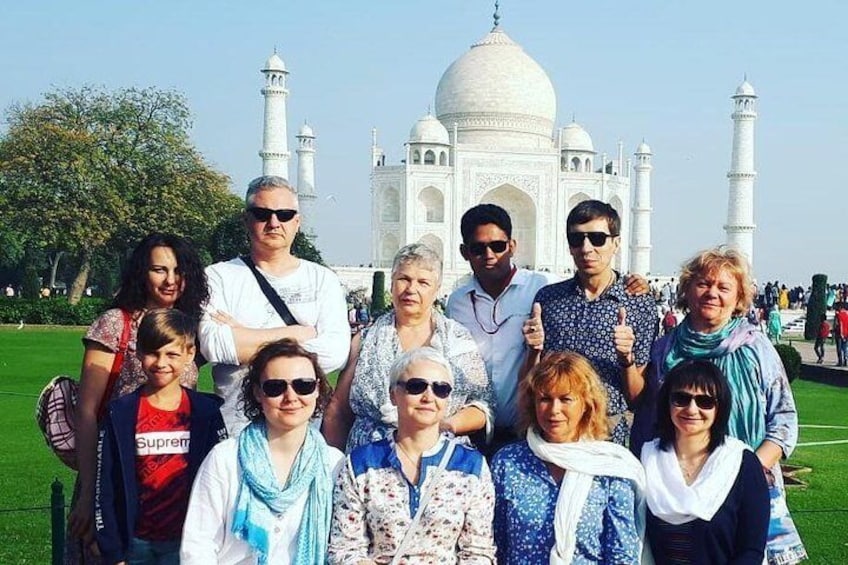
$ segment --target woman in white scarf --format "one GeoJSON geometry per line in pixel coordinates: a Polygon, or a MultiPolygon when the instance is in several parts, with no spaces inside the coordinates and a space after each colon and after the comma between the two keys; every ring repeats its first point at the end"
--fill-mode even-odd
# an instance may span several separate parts
{"type": "Polygon", "coordinates": [[[703,563],[762,564],[764,559],[769,519],[769,497],[767,484],[758,457],[742,442],[726,435],[730,411],[734,409],[730,390],[722,371],[708,360],[692,360],[676,365],[667,375],[658,395],[657,426],[658,438],[642,446],[641,458],[650,479],[647,490],[647,534],[653,554],[658,562],[703,563]]]}
{"type": "Polygon", "coordinates": [[[623,447],[604,441],[609,432],[606,414],[606,394],[597,374],[585,357],[569,352],[558,352],[547,355],[520,384],[520,431],[526,430],[526,440],[509,445],[497,453],[492,462],[492,473],[496,491],[495,532],[499,563],[507,564],[640,563],[643,548],[645,475],[639,462],[623,447]]]}

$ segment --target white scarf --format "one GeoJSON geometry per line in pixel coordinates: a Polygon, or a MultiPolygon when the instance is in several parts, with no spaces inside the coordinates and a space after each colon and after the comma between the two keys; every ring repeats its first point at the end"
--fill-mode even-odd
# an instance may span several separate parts
{"type": "Polygon", "coordinates": [[[710,521],[726,499],[739,474],[744,451],[749,449],[747,445],[737,439],[728,436],[722,445],[716,448],[708,457],[696,479],[690,486],[686,484],[674,449],[663,450],[659,448],[659,438],[643,445],[641,459],[647,476],[653,477],[647,488],[647,504],[653,514],[667,523],[678,525],[697,519],[710,521]]]}
{"type": "Polygon", "coordinates": [[[610,476],[630,480],[634,487],[636,501],[635,520],[640,542],[639,552],[643,554],[643,563],[653,562],[646,554],[647,545],[643,544],[645,528],[645,472],[638,460],[625,448],[611,442],[585,440],[569,443],[549,443],[543,440],[534,429],[530,428],[527,433],[528,446],[536,456],[567,471],[561,484],[556,504],[554,525],[555,533],[555,546],[551,549],[550,560],[551,565],[567,565],[571,563],[576,546],[576,531],[583,508],[589,494],[594,476],[610,476]]]}

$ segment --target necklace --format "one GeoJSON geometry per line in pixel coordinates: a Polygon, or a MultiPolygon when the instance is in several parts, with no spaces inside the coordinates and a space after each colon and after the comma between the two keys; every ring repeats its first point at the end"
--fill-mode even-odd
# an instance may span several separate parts
{"type": "Polygon", "coordinates": [[[399,449],[401,454],[406,458],[409,463],[416,467],[418,466],[418,461],[412,458],[409,454],[403,447],[400,443],[396,442],[395,444],[398,448],[399,449]]]}
{"type": "MultiPolygon", "coordinates": [[[[601,296],[607,292],[617,279],[616,272],[613,270],[611,270],[610,276],[606,284],[591,298],[585,297],[590,301],[598,300],[601,296]]],[[[584,287],[583,286],[584,294],[589,290],[584,287]]]]}
{"type": "Polygon", "coordinates": [[[688,459],[677,456],[678,463],[686,483],[689,484],[697,477],[705,463],[706,462],[708,453],[703,451],[688,459]]]}
{"type": "Polygon", "coordinates": [[[517,271],[517,267],[513,267],[504,287],[504,291],[494,300],[492,311],[491,322],[494,326],[494,330],[489,329],[483,325],[478,316],[476,305],[476,299],[477,295],[476,290],[471,290],[469,295],[475,320],[483,332],[489,335],[495,335],[501,328],[513,315],[509,315],[500,322],[496,320],[497,307],[501,297],[505,295],[505,291],[517,271]]]}

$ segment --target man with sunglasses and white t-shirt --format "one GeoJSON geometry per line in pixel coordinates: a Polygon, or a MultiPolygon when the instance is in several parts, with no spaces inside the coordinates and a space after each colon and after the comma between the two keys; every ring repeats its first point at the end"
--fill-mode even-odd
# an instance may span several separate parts
{"type": "Polygon", "coordinates": [[[471,208],[462,216],[460,228],[463,242],[460,246],[461,255],[470,263],[473,274],[469,281],[451,294],[447,302],[446,315],[464,325],[474,337],[494,386],[497,403],[494,437],[490,445],[480,446],[485,454],[492,454],[501,446],[515,439],[513,430],[517,416],[517,391],[518,375],[525,357],[525,347],[522,335],[522,327],[530,312],[534,297],[539,289],[560,279],[549,273],[536,272],[516,267],[512,262],[517,243],[512,237],[512,221],[505,209],[493,204],[481,204],[471,208]]]}
{"type": "Polygon", "coordinates": [[[210,293],[210,299],[200,326],[200,343],[202,355],[213,364],[212,374],[216,393],[225,400],[221,412],[231,436],[235,436],[248,422],[238,408],[240,383],[247,370],[248,362],[263,344],[290,337],[318,356],[320,366],[327,374],[343,365],[349,352],[350,337],[345,296],[337,276],[328,268],[293,256],[291,248],[300,224],[297,194],[284,178],[273,176],[261,176],[249,184],[245,200],[244,222],[250,241],[250,255],[210,265],[206,270],[210,293]],[[261,288],[247,261],[252,261],[257,269],[257,274],[267,280],[272,291],[281,297],[297,324],[287,324],[261,288]]]}
{"type": "Polygon", "coordinates": [[[596,200],[586,200],[571,209],[566,221],[566,234],[570,252],[577,270],[573,278],[541,289],[536,296],[532,315],[523,328],[528,350],[524,374],[537,363],[546,351],[573,351],[581,354],[589,360],[601,377],[608,396],[608,413],[611,429],[610,440],[622,445],[628,435],[629,425],[625,416],[635,395],[630,391],[636,389],[649,359],[651,345],[656,337],[658,318],[655,302],[650,294],[632,295],[625,291],[624,278],[612,268],[612,262],[620,244],[620,218],[612,205],[596,200]]]}

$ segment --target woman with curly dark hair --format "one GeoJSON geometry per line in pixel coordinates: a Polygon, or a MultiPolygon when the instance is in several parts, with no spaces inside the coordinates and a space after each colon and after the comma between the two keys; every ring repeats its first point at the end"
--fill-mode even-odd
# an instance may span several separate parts
{"type": "MultiPolygon", "coordinates": [[[[135,248],[122,274],[120,288],[109,309],[92,324],[83,338],[85,350],[81,373],[79,398],[76,410],[77,461],[79,472],[68,522],[69,538],[66,542],[66,563],[80,563],[85,556],[85,563],[97,563],[93,526],[93,500],[98,422],[102,409],[109,401],[134,391],[147,381],[135,351],[136,335],[140,322],[146,311],[156,308],[176,308],[198,321],[209,295],[202,264],[196,251],[188,240],[171,234],[153,233],[141,240],[135,248]]],[[[197,381],[197,366],[190,362],[180,380],[182,385],[194,389],[197,381]]]]}
{"type": "Polygon", "coordinates": [[[242,383],[242,407],[250,423],[240,434],[217,445],[202,464],[195,479],[184,526],[180,556],[182,564],[235,563],[325,563],[326,557],[335,477],[343,461],[342,453],[327,444],[311,420],[326,407],[331,389],[314,353],[308,352],[293,339],[285,339],[264,345],[251,361],[248,373],[242,383]]]}

